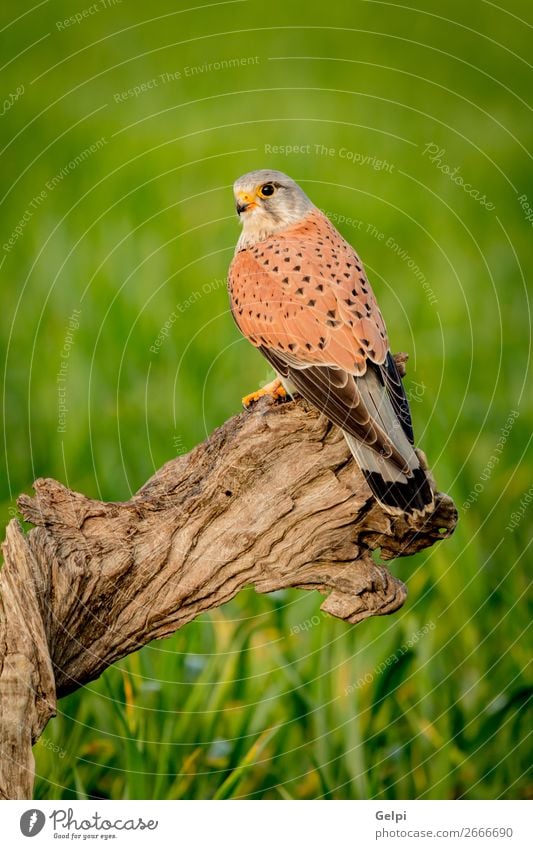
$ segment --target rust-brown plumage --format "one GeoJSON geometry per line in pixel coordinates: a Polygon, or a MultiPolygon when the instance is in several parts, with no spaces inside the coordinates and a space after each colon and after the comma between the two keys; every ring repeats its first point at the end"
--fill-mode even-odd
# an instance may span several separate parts
{"type": "MultiPolygon", "coordinates": [[[[232,312],[241,331],[265,356],[284,380],[306,397],[342,428],[351,448],[376,496],[392,510],[424,511],[432,505],[431,489],[413,448],[413,436],[407,400],[390,351],[384,322],[359,257],[323,214],[309,202],[301,217],[283,226],[281,203],[273,219],[273,232],[261,221],[260,238],[249,237],[240,244],[230,267],[228,282],[232,312]]],[[[280,172],[255,172],[266,175],[280,172]]]]}
{"type": "Polygon", "coordinates": [[[300,222],[245,250],[238,252],[230,268],[230,293],[237,323],[244,334],[256,345],[262,344],[281,352],[288,352],[308,363],[328,363],[358,374],[365,372],[367,356],[380,363],[384,362],[388,348],[385,327],[360,259],[321,212],[313,210],[300,222]]]}

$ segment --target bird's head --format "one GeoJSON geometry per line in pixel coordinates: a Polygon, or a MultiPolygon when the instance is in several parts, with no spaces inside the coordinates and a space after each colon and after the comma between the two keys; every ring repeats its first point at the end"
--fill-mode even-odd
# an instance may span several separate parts
{"type": "Polygon", "coordinates": [[[297,222],[307,215],[314,207],[312,203],[296,182],[282,172],[264,169],[250,172],[240,177],[234,184],[233,188],[237,212],[243,225],[243,232],[239,241],[239,247],[246,247],[268,237],[277,231],[297,222]]]}

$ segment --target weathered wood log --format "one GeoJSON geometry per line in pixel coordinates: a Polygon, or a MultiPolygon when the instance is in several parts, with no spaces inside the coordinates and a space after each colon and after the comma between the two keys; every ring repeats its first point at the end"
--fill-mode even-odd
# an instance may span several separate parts
{"type": "Polygon", "coordinates": [[[233,417],[190,453],[169,461],[126,503],[105,503],[74,493],[50,478],[35,481],[35,497],[21,496],[18,503],[24,519],[35,526],[26,536],[15,519],[9,524],[3,549],[5,562],[0,577],[0,797],[31,798],[34,767],[31,747],[55,712],[56,699],[95,679],[112,663],[155,639],[166,637],[204,611],[220,606],[249,584],[262,593],[289,587],[317,590],[327,596],[321,609],[351,623],[397,610],[406,598],[406,586],[372,558],[372,551],[380,547],[382,560],[412,554],[453,533],[457,516],[452,500],[439,492],[434,513],[421,522],[388,515],[373,498],[338,429],[301,400],[277,403],[265,397],[250,411],[233,417]]]}

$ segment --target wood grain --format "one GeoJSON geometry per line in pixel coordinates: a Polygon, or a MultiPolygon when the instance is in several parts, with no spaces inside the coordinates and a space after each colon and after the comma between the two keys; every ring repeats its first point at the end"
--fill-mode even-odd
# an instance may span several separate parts
{"type": "Polygon", "coordinates": [[[223,604],[248,585],[263,593],[293,586],[323,593],[322,610],[354,624],[371,616],[393,613],[406,601],[406,586],[371,556],[379,547],[382,561],[414,553],[453,533],[458,514],[449,496],[438,493],[434,514],[418,522],[388,515],[373,498],[338,429],[301,400],[279,403],[263,397],[252,409],[229,420],[193,451],[168,462],[126,503],[106,503],[85,497],[48,478],[35,481],[35,497],[21,496],[18,501],[23,518],[35,526],[25,535],[16,519],[9,524],[3,549],[5,561],[0,577],[0,797],[31,798],[34,767],[31,748],[55,711],[56,700],[99,676],[109,665],[153,640],[170,635],[203,612],[223,604]]]}

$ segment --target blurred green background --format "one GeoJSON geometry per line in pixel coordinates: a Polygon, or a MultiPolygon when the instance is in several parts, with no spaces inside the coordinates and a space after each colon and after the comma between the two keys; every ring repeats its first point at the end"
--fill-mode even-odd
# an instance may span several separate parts
{"type": "Polygon", "coordinates": [[[189,8],[186,3],[50,2],[5,4],[0,12],[2,49],[2,207],[0,323],[5,366],[3,377],[4,440],[1,509],[4,525],[14,513],[16,496],[40,476],[53,476],[75,489],[106,500],[126,500],[164,461],[189,449],[240,408],[240,397],[269,376],[265,362],[239,335],[228,311],[225,276],[238,234],[230,184],[242,173],[261,166],[286,170],[334,220],[363,257],[387,322],[392,348],[411,352],[406,381],[418,440],[428,456],[439,486],[456,499],[461,521],[453,538],[416,557],[395,561],[391,569],[409,585],[409,601],[397,614],[353,627],[319,614],[320,595],[295,591],[260,597],[251,590],[167,640],[152,644],[62,702],[36,749],[38,798],[521,798],[532,795],[527,631],[530,621],[526,599],[533,489],[524,459],[531,429],[529,366],[530,320],[526,290],[532,237],[527,204],[533,205],[530,33],[533,19],[528,2],[427,2],[418,10],[392,2],[224,2],[189,8]]]}

